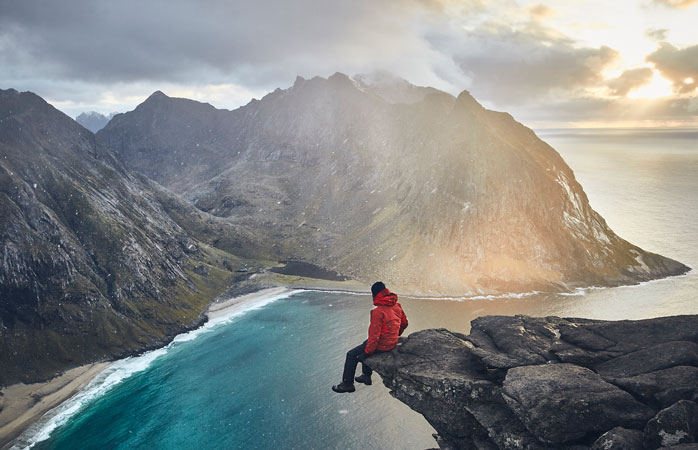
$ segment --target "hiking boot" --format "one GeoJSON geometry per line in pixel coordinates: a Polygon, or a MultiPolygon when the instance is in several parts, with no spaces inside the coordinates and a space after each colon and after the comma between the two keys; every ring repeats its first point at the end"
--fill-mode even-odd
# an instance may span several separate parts
{"type": "Polygon", "coordinates": [[[359,383],[362,383],[366,385],[371,385],[372,383],[371,377],[372,376],[363,374],[355,378],[355,381],[359,383]]]}
{"type": "Polygon", "coordinates": [[[347,393],[354,392],[355,388],[353,384],[343,382],[338,385],[333,385],[332,388],[333,391],[339,393],[347,393]]]}

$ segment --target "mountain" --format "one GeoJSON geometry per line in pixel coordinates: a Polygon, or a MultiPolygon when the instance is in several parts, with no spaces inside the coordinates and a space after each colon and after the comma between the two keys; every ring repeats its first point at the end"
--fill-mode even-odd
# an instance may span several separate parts
{"type": "Polygon", "coordinates": [[[108,150],[98,144],[93,134],[34,94],[0,89],[0,317],[0,385],[45,379],[62,370],[91,361],[108,359],[162,344],[179,332],[200,323],[202,312],[213,298],[224,290],[243,260],[207,244],[217,235],[224,235],[218,246],[234,248],[236,235],[227,224],[196,209],[145,178],[129,174],[108,150]]]}
{"type": "Polygon", "coordinates": [[[406,80],[386,72],[380,71],[376,72],[356,75],[352,78],[357,88],[365,92],[374,94],[380,97],[384,100],[390,103],[403,103],[405,104],[421,102],[428,94],[437,94],[444,93],[434,88],[417,86],[410,83],[406,80]]]}
{"type": "Polygon", "coordinates": [[[421,88],[384,76],[351,78],[339,73],[327,78],[297,79],[292,88],[277,90],[234,111],[219,110],[209,105],[156,92],[133,111],[115,116],[97,135],[98,142],[110,149],[127,169],[137,171],[185,197],[200,210],[225,219],[236,229],[254,230],[251,240],[242,245],[246,252],[265,251],[280,259],[307,261],[366,282],[382,279],[404,292],[456,295],[536,290],[566,290],[579,286],[628,284],[687,272],[684,264],[643,250],[618,237],[592,207],[573,173],[557,152],[508,114],[485,109],[466,91],[456,97],[431,88],[421,88]]]}
{"type": "Polygon", "coordinates": [[[116,113],[112,113],[107,116],[94,111],[89,112],[84,112],[77,116],[75,120],[84,127],[94,133],[98,131],[103,128],[116,113]]]}

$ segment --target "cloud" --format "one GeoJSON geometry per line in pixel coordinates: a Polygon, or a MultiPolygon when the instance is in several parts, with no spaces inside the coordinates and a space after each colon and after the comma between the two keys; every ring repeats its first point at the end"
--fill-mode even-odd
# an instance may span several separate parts
{"type": "Polygon", "coordinates": [[[539,105],[516,107],[510,111],[515,118],[529,126],[536,128],[544,128],[565,126],[578,127],[607,127],[611,126],[622,127],[653,126],[687,126],[694,127],[698,126],[698,118],[695,114],[698,110],[698,96],[687,98],[632,99],[628,98],[609,99],[605,98],[583,97],[572,99],[566,99],[539,105]]]}
{"type": "MultiPolygon", "coordinates": [[[[515,111],[520,108],[533,110],[546,102],[584,98],[609,88],[619,96],[640,84],[642,73],[628,73],[608,84],[602,74],[620,61],[619,52],[608,46],[579,41],[560,31],[586,33],[590,25],[579,18],[579,1],[574,8],[557,2],[554,10],[539,1],[489,0],[330,0],[211,0],[141,1],[75,0],[59,2],[0,0],[0,87],[35,91],[72,115],[90,108],[105,113],[130,109],[156,89],[209,102],[217,107],[234,108],[277,87],[289,87],[297,76],[327,76],[337,71],[352,74],[386,70],[420,85],[428,85],[456,94],[466,88],[488,106],[515,111]]],[[[674,66],[668,61],[671,48],[656,52],[654,64],[664,73],[674,66]]],[[[665,40],[667,30],[655,29],[648,34],[657,40],[665,40]]],[[[687,76],[671,78],[682,84],[687,76]]],[[[672,27],[672,36],[681,34],[672,27]]]]}
{"type": "Polygon", "coordinates": [[[653,28],[651,29],[647,29],[644,34],[646,37],[652,40],[660,42],[666,40],[666,38],[668,31],[667,29],[659,29],[653,28]]]}
{"type": "Polygon", "coordinates": [[[387,0],[378,6],[371,0],[285,1],[281,0],[233,1],[221,0],[185,1],[118,1],[77,0],[37,4],[31,1],[9,0],[0,2],[0,86],[34,90],[42,96],[59,85],[86,86],[90,92],[113,89],[117,85],[162,85],[169,83],[200,90],[207,86],[236,85],[251,91],[267,91],[291,85],[296,76],[326,76],[338,71],[351,74],[383,69],[392,71],[419,84],[427,84],[456,93],[465,88],[468,81],[452,58],[430,45],[423,35],[454,9],[465,15],[482,10],[484,1],[461,2],[440,0],[387,0]]]}
{"type": "Polygon", "coordinates": [[[556,15],[556,11],[549,7],[543,4],[538,4],[532,6],[528,8],[529,13],[533,19],[541,21],[552,17],[556,15]]]}
{"type": "Polygon", "coordinates": [[[620,76],[607,82],[607,83],[612,95],[617,96],[625,96],[631,91],[650,83],[654,76],[652,68],[644,67],[624,71],[620,76]]]}
{"type": "Polygon", "coordinates": [[[654,64],[664,78],[672,81],[675,90],[680,93],[689,93],[695,91],[698,87],[698,45],[687,47],[680,49],[666,42],[661,42],[659,49],[647,56],[646,60],[654,64]]]}
{"type": "Polygon", "coordinates": [[[654,0],[654,3],[665,5],[673,8],[682,9],[688,8],[696,4],[698,4],[698,0],[654,0]]]}
{"type": "Polygon", "coordinates": [[[600,85],[603,79],[602,71],[618,60],[618,52],[606,46],[596,48],[576,46],[574,41],[552,29],[533,23],[517,28],[502,24],[491,23],[468,33],[460,39],[467,41],[454,56],[461,67],[473,80],[471,90],[476,97],[489,99],[498,105],[511,105],[536,99],[540,100],[561,95],[568,97],[581,90],[600,85]]]}

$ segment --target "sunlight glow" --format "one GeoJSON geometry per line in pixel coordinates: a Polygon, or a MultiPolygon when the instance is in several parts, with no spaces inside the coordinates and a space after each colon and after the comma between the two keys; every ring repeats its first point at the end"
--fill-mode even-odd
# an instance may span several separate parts
{"type": "Polygon", "coordinates": [[[639,99],[654,99],[669,96],[673,94],[672,83],[661,76],[655,71],[653,79],[650,83],[632,91],[627,96],[628,98],[639,99]]]}

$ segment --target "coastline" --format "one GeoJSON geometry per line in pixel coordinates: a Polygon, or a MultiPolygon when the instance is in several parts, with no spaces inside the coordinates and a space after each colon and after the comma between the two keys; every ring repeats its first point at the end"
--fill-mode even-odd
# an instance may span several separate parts
{"type": "Polygon", "coordinates": [[[250,293],[232,297],[224,300],[218,300],[211,303],[205,312],[208,319],[204,325],[222,317],[227,316],[242,309],[246,306],[250,306],[263,299],[270,298],[270,299],[291,293],[295,290],[282,286],[264,288],[250,293]]]}
{"type": "MultiPolygon", "coordinates": [[[[19,437],[47,413],[78,394],[98,375],[118,361],[85,364],[69,370],[47,381],[30,384],[18,383],[2,388],[0,398],[0,450],[9,450],[19,437]]],[[[289,294],[299,289],[282,286],[266,287],[260,285],[258,289],[243,295],[220,297],[212,302],[203,314],[207,318],[201,326],[188,332],[199,330],[207,325],[211,326],[231,315],[256,306],[263,306],[266,302],[259,303],[266,299],[272,300],[289,294]]],[[[176,336],[172,342],[178,341],[176,336]]]]}
{"type": "Polygon", "coordinates": [[[10,448],[14,440],[47,412],[56,407],[86,387],[92,379],[113,363],[110,362],[99,362],[76,367],[46,382],[27,384],[20,383],[5,387],[1,391],[0,406],[0,450],[6,450],[10,448]]]}
{"type": "MultiPolygon", "coordinates": [[[[21,383],[2,388],[0,398],[0,450],[8,450],[15,444],[18,437],[36,423],[47,413],[79,393],[97,376],[112,365],[121,360],[110,362],[91,363],[74,368],[48,381],[26,385],[21,383]]],[[[196,329],[184,330],[170,342],[180,341],[188,333],[193,333],[227,320],[232,315],[263,306],[279,297],[287,296],[292,293],[301,290],[333,292],[345,292],[351,294],[364,295],[367,291],[367,287],[361,283],[353,280],[340,281],[319,279],[293,275],[263,272],[256,276],[244,281],[212,301],[202,314],[202,322],[196,329]]],[[[462,301],[467,298],[457,298],[420,296],[405,294],[405,298],[452,300],[462,301]]],[[[507,294],[499,296],[477,296],[472,299],[480,299],[531,295],[535,293],[507,294]]],[[[634,287],[667,279],[652,280],[627,287],[634,287]]],[[[584,289],[579,289],[566,295],[583,295],[584,289]]],[[[593,286],[587,289],[603,289],[593,286]]],[[[157,348],[166,348],[170,343],[157,348]]]]}

